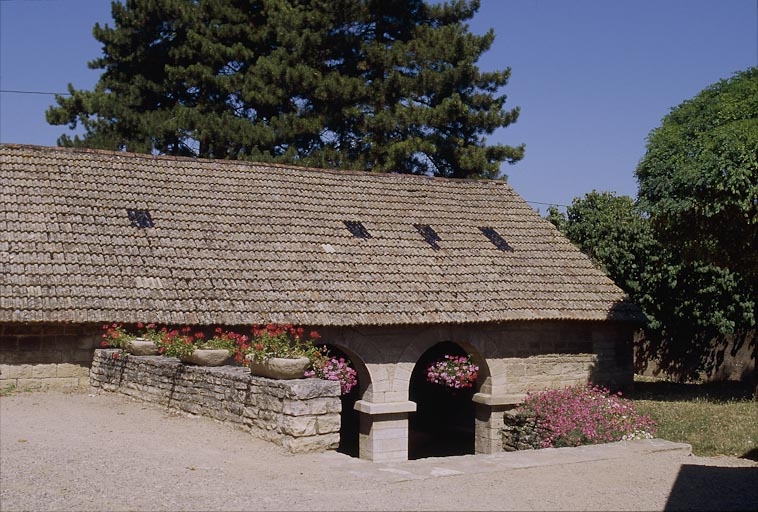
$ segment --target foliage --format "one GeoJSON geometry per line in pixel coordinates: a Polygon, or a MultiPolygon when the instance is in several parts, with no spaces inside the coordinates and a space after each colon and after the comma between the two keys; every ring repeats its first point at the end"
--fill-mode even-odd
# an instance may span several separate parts
{"type": "Polygon", "coordinates": [[[197,343],[199,349],[226,349],[232,355],[236,355],[240,348],[248,340],[248,336],[229,330],[225,330],[219,326],[214,329],[214,335],[206,341],[197,343]]]}
{"type": "Polygon", "coordinates": [[[46,114],[49,124],[85,128],[83,137],[62,135],[60,145],[211,158],[267,160],[323,167],[458,177],[498,177],[501,162],[513,163],[523,158],[524,146],[488,145],[485,136],[518,120],[519,108],[505,110],[506,95],[498,93],[510,78],[510,69],[482,73],[475,62],[492,46],[494,31],[479,36],[469,32],[467,22],[478,11],[479,0],[431,3],[420,0],[206,0],[198,2],[130,0],[112,3],[113,26],[94,26],[93,35],[102,45],[102,56],[89,63],[90,68],[104,70],[94,90],[77,90],[69,83],[69,97],[60,96],[46,114]]]}
{"type": "MultiPolygon", "coordinates": [[[[654,236],[670,255],[660,268],[649,268],[649,282],[652,298],[648,307],[653,333],[648,342],[650,351],[665,358],[694,357],[697,368],[698,353],[709,354],[704,370],[709,371],[730,341],[737,351],[755,331],[758,318],[758,149],[758,68],[750,68],[705,89],[692,99],[676,107],[648,137],[647,151],[636,171],[639,187],[639,207],[648,220],[654,236]]],[[[753,336],[753,355],[758,357],[758,347],[753,336]]]]}
{"type": "Polygon", "coordinates": [[[163,334],[154,323],[144,324],[140,322],[137,325],[138,332],[137,337],[150,341],[156,342],[161,340],[163,334]]]}
{"type": "Polygon", "coordinates": [[[130,333],[124,328],[122,323],[113,323],[109,324],[104,324],[102,327],[103,332],[101,346],[105,347],[118,348],[123,349],[128,342],[136,338],[136,336],[130,333]]]}
{"type": "Polygon", "coordinates": [[[605,271],[614,282],[635,298],[644,290],[642,273],[649,265],[658,265],[662,249],[655,242],[647,222],[637,209],[633,199],[627,196],[617,196],[612,192],[599,192],[594,190],[581,198],[574,198],[564,216],[553,207],[548,211],[548,219],[557,227],[584,253],[589,256],[598,267],[605,271]]]}
{"type": "Polygon", "coordinates": [[[516,408],[517,412],[535,418],[539,448],[574,446],[653,437],[656,431],[656,424],[647,416],[637,414],[634,403],[621,397],[621,393],[614,395],[604,388],[590,385],[581,385],[571,387],[528,393],[523,403],[516,408]]]}
{"type": "Polygon", "coordinates": [[[351,366],[351,362],[342,357],[338,358],[330,356],[325,346],[320,349],[312,352],[312,369],[305,372],[305,377],[315,377],[326,380],[339,381],[342,395],[349,393],[354,386],[358,384],[357,373],[351,366]]]}
{"type": "Polygon", "coordinates": [[[581,199],[575,198],[565,216],[555,209],[550,209],[548,217],[568,238],[595,261],[643,310],[647,318],[645,336],[638,348],[638,369],[653,359],[668,376],[681,380],[696,379],[717,369],[728,347],[735,352],[752,339],[754,358],[758,349],[753,335],[758,317],[758,284],[756,280],[758,210],[758,68],[754,68],[706,89],[692,100],[674,109],[664,120],[662,126],[650,134],[647,153],[637,170],[641,197],[636,205],[632,199],[594,191],[581,199]]]}
{"type": "Polygon", "coordinates": [[[185,357],[191,355],[196,349],[223,349],[228,351],[230,356],[236,353],[239,344],[244,337],[232,331],[226,331],[219,327],[214,330],[215,335],[207,340],[203,331],[192,332],[192,327],[186,326],[179,329],[169,329],[165,327],[160,329],[161,338],[155,341],[161,354],[168,357],[185,357]]]}
{"type": "Polygon", "coordinates": [[[3,387],[0,387],[0,397],[4,397],[12,395],[17,389],[17,386],[14,384],[8,384],[3,387]]]}
{"type": "Polygon", "coordinates": [[[456,389],[473,387],[477,379],[479,367],[474,364],[468,355],[464,356],[444,355],[443,359],[433,362],[427,369],[427,381],[447,387],[456,389]]]}
{"type": "Polygon", "coordinates": [[[676,250],[686,262],[698,261],[731,271],[755,290],[758,282],[758,67],[754,67],[706,88],[696,96],[673,109],[663,120],[662,125],[649,133],[646,153],[636,170],[639,187],[639,205],[649,216],[657,239],[676,250]]]}
{"type": "Polygon", "coordinates": [[[195,342],[203,339],[205,335],[201,332],[192,333],[191,327],[186,326],[180,329],[169,329],[165,327],[161,329],[162,336],[155,342],[161,354],[168,357],[182,357],[191,355],[196,348],[195,342]]]}
{"type": "Polygon", "coordinates": [[[312,344],[320,338],[318,331],[311,331],[308,340],[304,339],[305,332],[304,328],[294,326],[290,324],[268,324],[264,326],[254,325],[252,329],[252,337],[248,343],[242,346],[240,353],[242,357],[250,355],[252,359],[259,362],[269,358],[292,358],[307,357],[313,361],[317,356],[318,349],[312,344]]]}

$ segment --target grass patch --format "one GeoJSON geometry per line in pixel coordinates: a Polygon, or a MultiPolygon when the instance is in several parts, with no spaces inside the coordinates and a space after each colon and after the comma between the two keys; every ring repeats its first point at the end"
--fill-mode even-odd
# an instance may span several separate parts
{"type": "Polygon", "coordinates": [[[659,424],[656,437],[676,442],[692,444],[693,454],[701,456],[713,456],[722,455],[758,459],[758,402],[753,401],[750,386],[734,382],[703,384],[678,384],[667,382],[635,382],[635,390],[626,397],[635,400],[637,413],[650,415],[659,424]]]}
{"type": "Polygon", "coordinates": [[[16,386],[13,384],[8,384],[8,385],[1,387],[0,388],[0,397],[9,396],[15,391],[16,391],[16,386]]]}

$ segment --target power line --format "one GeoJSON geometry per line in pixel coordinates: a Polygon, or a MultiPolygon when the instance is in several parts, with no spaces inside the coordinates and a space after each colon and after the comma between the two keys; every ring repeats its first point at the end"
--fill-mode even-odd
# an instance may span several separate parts
{"type": "Polygon", "coordinates": [[[68,93],[55,92],[33,91],[11,90],[0,89],[0,93],[26,94],[43,95],[58,95],[69,96],[72,94],[68,93]]]}
{"type": "Polygon", "coordinates": [[[525,200],[527,203],[551,206],[558,206],[567,208],[570,206],[568,205],[561,204],[555,203],[549,203],[525,200]]]}

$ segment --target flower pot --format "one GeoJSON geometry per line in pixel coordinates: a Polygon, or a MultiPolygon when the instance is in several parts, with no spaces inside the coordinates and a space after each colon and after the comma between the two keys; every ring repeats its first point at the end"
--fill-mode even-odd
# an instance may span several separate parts
{"type": "Polygon", "coordinates": [[[255,361],[249,354],[246,359],[253,375],[282,380],[287,379],[295,379],[304,378],[304,373],[310,363],[310,359],[306,357],[294,358],[271,358],[260,361],[255,361]]]}
{"type": "Polygon", "coordinates": [[[196,349],[193,353],[187,356],[180,356],[179,359],[182,363],[192,364],[200,366],[221,366],[228,362],[230,355],[228,350],[224,349],[196,349]]]}
{"type": "Polygon", "coordinates": [[[130,354],[140,356],[155,355],[159,355],[159,350],[156,344],[152,341],[141,338],[136,338],[125,343],[125,350],[130,354]]]}

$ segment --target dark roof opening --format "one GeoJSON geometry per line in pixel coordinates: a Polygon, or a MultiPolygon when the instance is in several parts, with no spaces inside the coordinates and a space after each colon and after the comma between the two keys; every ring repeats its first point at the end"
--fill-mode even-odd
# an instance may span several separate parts
{"type": "Polygon", "coordinates": [[[500,250],[506,252],[512,252],[513,249],[506,241],[494,228],[490,227],[479,227],[480,231],[489,239],[492,244],[496,246],[500,250]]]}
{"type": "Polygon", "coordinates": [[[154,227],[154,223],[152,218],[148,210],[138,209],[126,209],[127,213],[132,226],[139,228],[150,228],[154,227]]]}
{"type": "Polygon", "coordinates": [[[424,238],[427,243],[435,250],[439,250],[440,246],[436,243],[442,241],[440,237],[430,225],[424,224],[414,224],[414,226],[418,231],[424,238]]]}
{"type": "Polygon", "coordinates": [[[364,225],[359,221],[343,221],[346,227],[354,237],[358,238],[367,239],[372,238],[372,235],[368,231],[364,225]]]}

